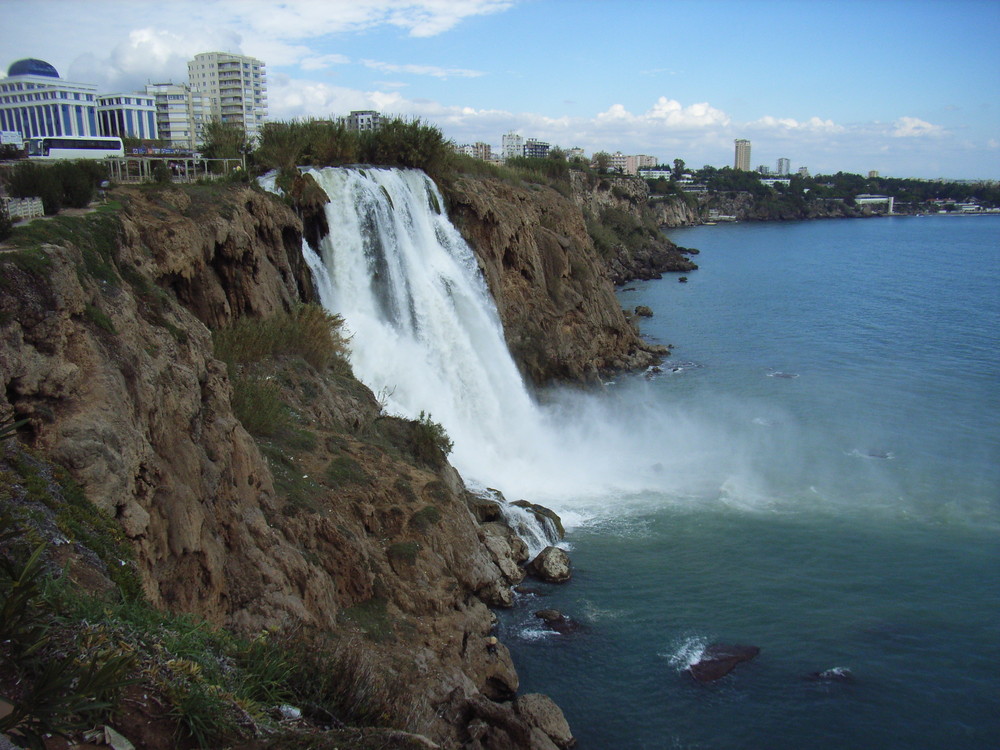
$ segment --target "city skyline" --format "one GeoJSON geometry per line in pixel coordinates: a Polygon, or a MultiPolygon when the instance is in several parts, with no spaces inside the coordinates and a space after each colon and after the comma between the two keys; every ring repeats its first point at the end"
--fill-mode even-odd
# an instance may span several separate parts
{"type": "Polygon", "coordinates": [[[783,157],[816,173],[839,171],[922,178],[999,179],[1000,171],[1000,84],[995,73],[1000,60],[993,41],[1000,26],[1000,5],[980,0],[957,2],[771,2],[581,3],[513,0],[304,2],[136,2],[43,0],[28,3],[0,0],[0,72],[17,59],[30,57],[50,61],[66,80],[93,82],[106,92],[142,91],[146,83],[185,82],[187,61],[196,54],[215,50],[253,56],[267,64],[269,119],[341,115],[365,109],[425,119],[458,144],[484,141],[499,150],[501,135],[511,130],[565,148],[653,155],[664,164],[681,157],[692,167],[731,165],[734,138],[752,140],[755,160],[768,165],[783,157]]]}

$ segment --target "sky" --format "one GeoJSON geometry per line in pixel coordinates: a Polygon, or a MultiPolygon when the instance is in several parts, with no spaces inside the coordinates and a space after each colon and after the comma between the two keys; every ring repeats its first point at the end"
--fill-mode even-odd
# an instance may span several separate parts
{"type": "Polygon", "coordinates": [[[1000,0],[313,0],[0,0],[0,75],[15,61],[29,56],[50,62],[66,80],[95,83],[106,93],[141,90],[147,82],[187,82],[186,62],[198,52],[221,51],[252,55],[266,63],[270,119],[326,118],[362,108],[424,120],[459,144],[484,141],[499,149],[502,134],[511,130],[565,148],[653,155],[663,164],[681,158],[691,167],[732,165],[736,137],[752,140],[752,166],[774,166],[781,156],[816,173],[879,171],[882,176],[1000,180],[1000,0]]]}

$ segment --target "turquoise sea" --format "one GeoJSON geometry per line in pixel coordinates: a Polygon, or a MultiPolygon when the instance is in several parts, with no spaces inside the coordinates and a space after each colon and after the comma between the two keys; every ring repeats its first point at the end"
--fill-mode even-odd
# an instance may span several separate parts
{"type": "Polygon", "coordinates": [[[663,481],[664,489],[614,493],[588,502],[567,535],[575,578],[563,586],[538,585],[500,618],[500,635],[513,654],[525,692],[547,692],[564,709],[582,750],[658,748],[1000,748],[1000,218],[928,216],[699,227],[668,232],[677,243],[702,250],[686,285],[673,277],[631,284],[619,294],[623,307],[649,305],[655,316],[640,322],[646,338],[676,347],[662,371],[621,377],[599,397],[607,408],[656,426],[644,436],[656,472],[685,481],[663,481]],[[698,685],[684,669],[712,641],[760,646],[760,655],[717,682],[698,685]],[[533,611],[557,607],[581,627],[561,636],[541,629],[533,611]],[[837,667],[850,669],[850,681],[815,680],[810,674],[837,667]]]}

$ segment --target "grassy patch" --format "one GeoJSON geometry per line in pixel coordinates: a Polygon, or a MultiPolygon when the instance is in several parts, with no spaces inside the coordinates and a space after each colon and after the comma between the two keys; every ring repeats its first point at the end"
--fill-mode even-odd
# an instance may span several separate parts
{"type": "Polygon", "coordinates": [[[112,334],[117,332],[109,316],[96,306],[91,304],[86,304],[84,312],[85,317],[100,328],[112,334]]]}
{"type": "Polygon", "coordinates": [[[417,555],[421,549],[421,545],[414,541],[409,541],[391,544],[387,550],[387,555],[390,561],[411,565],[415,563],[417,555]]]}
{"type": "Polygon", "coordinates": [[[323,310],[318,304],[302,304],[287,312],[282,312],[264,319],[241,318],[228,328],[214,331],[215,356],[228,363],[247,364],[282,355],[299,356],[317,369],[325,368],[334,359],[346,355],[346,341],[340,334],[342,319],[323,310]]]}
{"type": "Polygon", "coordinates": [[[340,487],[350,485],[366,485],[371,483],[371,479],[356,460],[346,455],[341,455],[332,459],[324,471],[324,479],[330,487],[340,487]]]}
{"type": "Polygon", "coordinates": [[[425,532],[433,526],[439,523],[441,519],[441,514],[437,507],[433,505],[428,505],[416,513],[410,518],[409,525],[414,529],[421,532],[425,532]]]}
{"type": "Polygon", "coordinates": [[[343,611],[343,616],[362,630],[368,638],[380,642],[394,640],[395,636],[392,625],[391,619],[388,613],[386,599],[379,597],[374,597],[343,611]]]}

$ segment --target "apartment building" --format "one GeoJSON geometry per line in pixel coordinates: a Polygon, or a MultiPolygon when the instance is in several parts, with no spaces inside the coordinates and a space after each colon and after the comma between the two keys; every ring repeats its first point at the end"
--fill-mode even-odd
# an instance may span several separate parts
{"type": "Polygon", "coordinates": [[[735,150],[734,169],[742,171],[750,171],[751,155],[751,144],[750,140],[744,139],[735,139],[735,150]]]}
{"type": "Polygon", "coordinates": [[[204,98],[210,115],[214,120],[242,127],[250,140],[256,139],[267,116],[267,92],[265,64],[256,58],[228,53],[212,52],[197,54],[188,64],[189,85],[193,93],[200,93],[204,98]]]}
{"type": "Polygon", "coordinates": [[[349,115],[343,118],[343,121],[348,130],[360,132],[366,131],[377,130],[381,125],[381,116],[379,112],[371,110],[363,111],[351,111],[349,115]]]}
{"type": "Polygon", "coordinates": [[[204,125],[210,120],[211,112],[203,95],[199,92],[192,91],[187,84],[158,83],[145,85],[146,94],[153,97],[155,102],[157,127],[160,139],[167,142],[169,147],[187,150],[196,150],[203,139],[204,125]]]}

